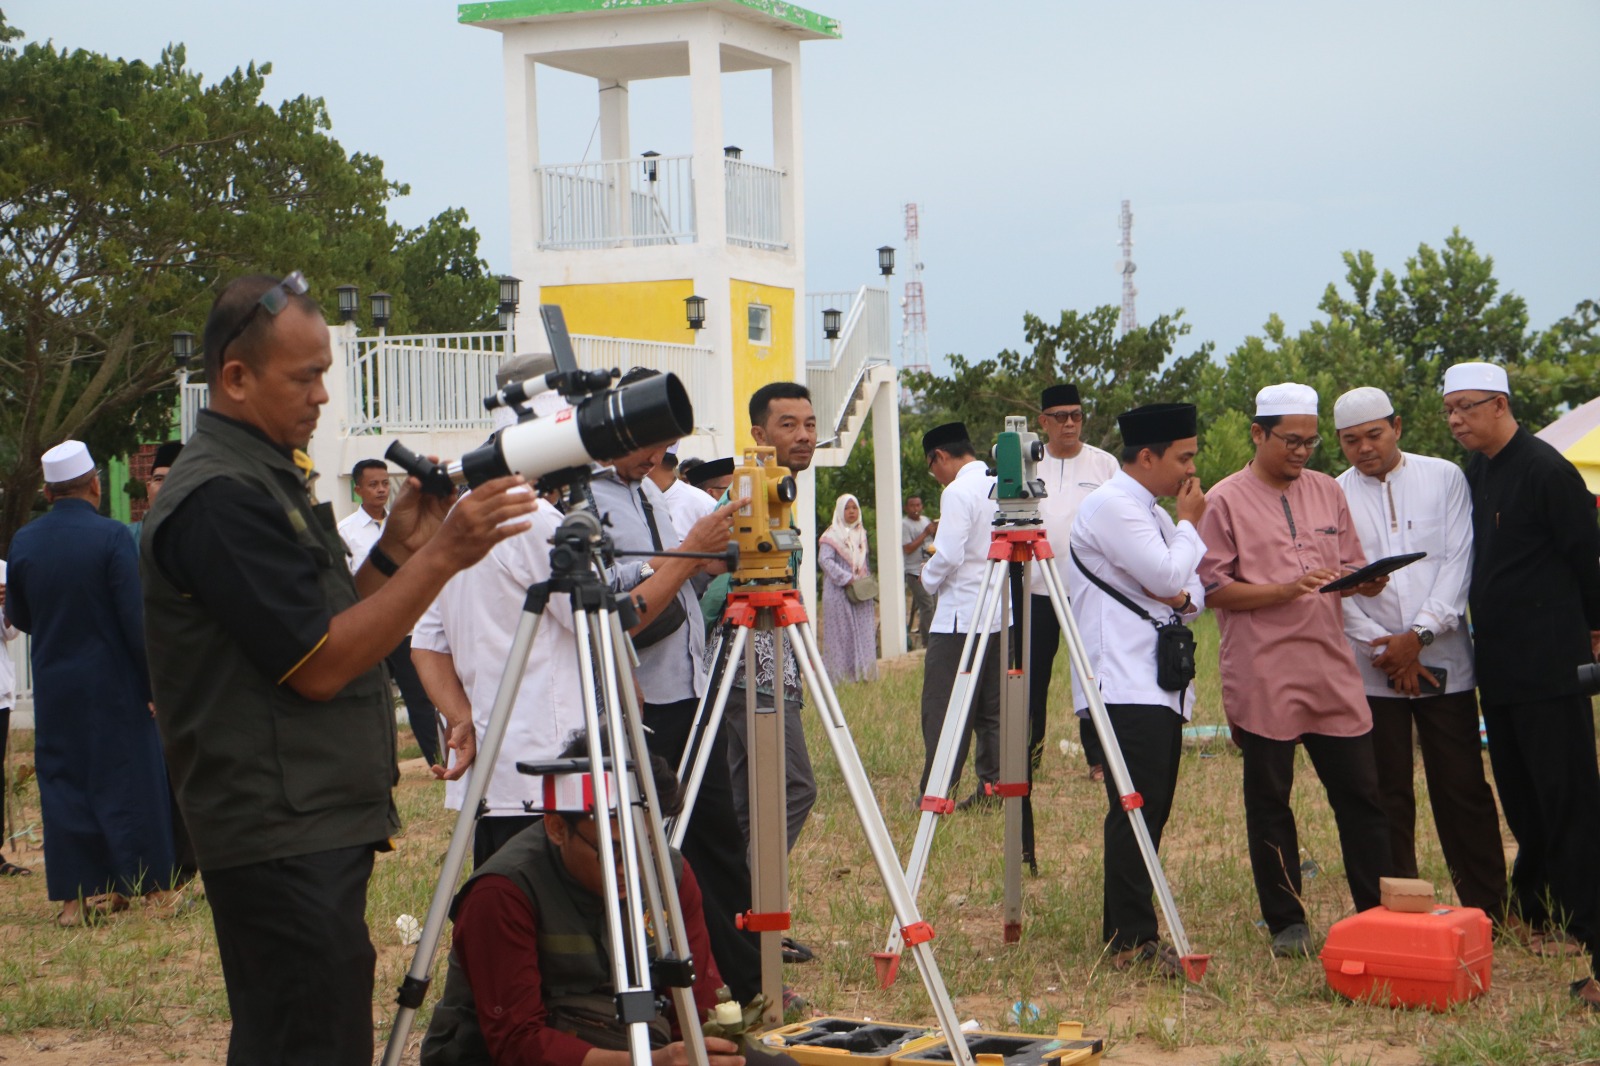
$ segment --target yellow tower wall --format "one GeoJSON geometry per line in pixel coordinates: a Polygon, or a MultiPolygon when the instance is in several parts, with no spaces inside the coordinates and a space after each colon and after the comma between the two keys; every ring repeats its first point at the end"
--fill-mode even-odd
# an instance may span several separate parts
{"type": "Polygon", "coordinates": [[[690,278],[660,281],[546,286],[540,287],[539,302],[561,305],[569,333],[692,345],[696,343],[695,331],[688,328],[684,300],[693,294],[693,282],[690,278]]]}
{"type": "Polygon", "coordinates": [[[733,328],[732,344],[733,356],[732,378],[735,423],[738,427],[736,438],[738,451],[754,443],[749,433],[747,407],[750,396],[761,387],[774,381],[795,380],[795,297],[793,289],[764,285],[738,279],[731,279],[729,305],[733,328]],[[749,338],[747,307],[751,304],[765,305],[771,309],[770,343],[765,345],[754,343],[749,338]]]}

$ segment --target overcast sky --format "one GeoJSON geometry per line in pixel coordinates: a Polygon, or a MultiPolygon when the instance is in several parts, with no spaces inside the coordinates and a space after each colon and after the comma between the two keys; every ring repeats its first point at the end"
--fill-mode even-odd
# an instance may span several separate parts
{"type": "MultiPolygon", "coordinates": [[[[1600,291],[1600,5],[1588,0],[1501,2],[1226,3],[818,0],[814,8],[842,20],[844,39],[803,45],[809,289],[852,289],[875,278],[875,246],[903,243],[902,203],[920,202],[930,351],[980,358],[1021,344],[1021,317],[1120,301],[1117,242],[1119,201],[1132,199],[1140,319],[1185,307],[1194,342],[1211,339],[1225,355],[1276,311],[1294,328],[1309,322],[1324,286],[1342,275],[1341,251],[1364,247],[1397,271],[1422,241],[1438,247],[1456,225],[1494,260],[1501,284],[1527,298],[1534,326],[1543,327],[1600,291]]],[[[416,226],[448,206],[466,207],[496,271],[510,262],[499,34],[455,23],[455,5],[441,0],[285,0],[249,5],[196,0],[11,0],[4,12],[30,39],[153,60],[168,41],[185,42],[190,65],[213,81],[251,60],[272,62],[268,96],[322,95],[344,149],[377,154],[412,193],[391,207],[399,222],[416,226]]],[[[541,86],[546,162],[597,158],[593,85],[555,71],[541,86]]],[[[683,81],[641,84],[632,95],[634,148],[687,150],[687,86],[683,81]]],[[[730,76],[726,135],[756,161],[771,159],[765,90],[754,75],[730,76]]]]}

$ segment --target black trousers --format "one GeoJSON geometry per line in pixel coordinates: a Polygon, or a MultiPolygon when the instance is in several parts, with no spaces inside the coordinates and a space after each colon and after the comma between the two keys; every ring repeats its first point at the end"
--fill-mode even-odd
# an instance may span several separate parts
{"type": "MultiPolygon", "coordinates": [[[[1107,704],[1108,715],[1135,790],[1144,798],[1143,817],[1153,843],[1158,849],[1173,803],[1181,753],[1183,719],[1179,714],[1161,705],[1107,704]]],[[[1128,811],[1123,810],[1116,786],[1108,774],[1106,787],[1109,803],[1104,825],[1104,851],[1103,937],[1114,952],[1158,939],[1157,916],[1152,902],[1153,886],[1137,843],[1128,811]]]]}
{"type": "MultiPolygon", "coordinates": [[[[724,725],[711,740],[712,746],[695,807],[687,826],[681,851],[695,873],[702,891],[708,937],[718,970],[736,1000],[748,1003],[761,989],[759,938],[735,926],[734,916],[751,910],[751,884],[744,839],[734,808],[724,725]]],[[[643,706],[643,716],[649,749],[676,769],[689,740],[698,701],[689,699],[669,704],[643,706]]]]}
{"type": "Polygon", "coordinates": [[[430,766],[440,764],[440,747],[437,711],[417,673],[411,659],[411,639],[408,635],[395,650],[385,657],[391,673],[399,687],[411,727],[423,756],[430,766]]]}
{"type": "MultiPolygon", "coordinates": [[[[1060,645],[1061,629],[1048,596],[1033,594],[1031,598],[1032,620],[1029,671],[1029,710],[1030,784],[1033,773],[1040,765],[1047,732],[1048,696],[1054,665],[1060,645]]],[[[1104,766],[1104,752],[1092,719],[1082,716],[1078,721],[1078,731],[1088,766],[1104,766]]]]}
{"type": "MultiPolygon", "coordinates": [[[[999,729],[1000,679],[999,635],[997,631],[989,639],[984,658],[978,670],[978,679],[967,720],[961,729],[959,746],[948,785],[952,791],[960,779],[974,733],[977,738],[975,764],[980,785],[997,782],[999,775],[999,729]]],[[[927,794],[930,776],[966,636],[962,633],[935,633],[929,635],[921,697],[921,718],[925,749],[925,761],[918,792],[919,797],[927,794]]]]}
{"type": "MultiPolygon", "coordinates": [[[[1243,791],[1251,865],[1263,917],[1273,935],[1307,919],[1301,900],[1302,884],[1297,829],[1290,803],[1297,742],[1268,739],[1234,726],[1231,734],[1243,753],[1243,791]]],[[[1371,732],[1352,738],[1307,733],[1301,740],[1322,783],[1336,819],[1347,880],[1357,910],[1365,910],[1380,904],[1379,878],[1390,873],[1388,823],[1379,799],[1371,732]]]]}
{"type": "Polygon", "coordinates": [[[1593,963],[1600,948],[1600,799],[1600,779],[1595,756],[1596,739],[1590,700],[1580,695],[1547,701],[1484,707],[1490,759],[1506,821],[1519,846],[1510,879],[1512,904],[1535,929],[1564,923],[1569,933],[1586,947],[1593,963]]]}
{"type": "Polygon", "coordinates": [[[227,1066],[293,1064],[297,1066],[370,1066],[374,1052],[373,986],[376,955],[364,919],[368,883],[373,865],[373,846],[362,845],[202,873],[212,912],[232,1019],[227,1066]]]}
{"type": "Polygon", "coordinates": [[[1506,901],[1506,867],[1495,800],[1485,777],[1475,692],[1469,691],[1417,699],[1368,697],[1374,720],[1373,741],[1380,795],[1389,823],[1391,871],[1393,876],[1416,878],[1413,728],[1421,751],[1431,807],[1443,852],[1460,904],[1478,908],[1498,920],[1506,901]]]}

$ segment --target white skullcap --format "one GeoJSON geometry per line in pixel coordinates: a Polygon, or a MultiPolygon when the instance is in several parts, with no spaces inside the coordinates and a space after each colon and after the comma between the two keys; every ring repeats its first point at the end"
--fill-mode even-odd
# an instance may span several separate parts
{"type": "Polygon", "coordinates": [[[1286,382],[1265,387],[1257,392],[1255,416],[1318,415],[1318,397],[1316,391],[1309,386],[1291,382],[1286,382]]]}
{"type": "Polygon", "coordinates": [[[1464,362],[1455,364],[1447,369],[1444,378],[1442,391],[1446,394],[1466,390],[1478,390],[1510,394],[1507,374],[1503,367],[1485,362],[1464,362]]]}
{"type": "Polygon", "coordinates": [[[94,470],[94,462],[85,444],[76,440],[67,440],[44,453],[42,460],[44,479],[47,484],[62,484],[73,480],[94,470]]]}
{"type": "Polygon", "coordinates": [[[1392,403],[1384,390],[1373,387],[1359,387],[1343,394],[1335,401],[1333,413],[1335,429],[1340,430],[1380,419],[1386,419],[1395,413],[1392,403]]]}

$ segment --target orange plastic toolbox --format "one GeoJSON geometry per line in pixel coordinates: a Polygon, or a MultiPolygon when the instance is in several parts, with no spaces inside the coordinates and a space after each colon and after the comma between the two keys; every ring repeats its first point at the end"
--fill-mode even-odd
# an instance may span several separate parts
{"type": "Polygon", "coordinates": [[[1442,1012],[1454,1004],[1475,998],[1490,987],[1492,962],[1491,922],[1480,909],[1437,907],[1425,913],[1401,913],[1379,906],[1339,921],[1330,928],[1321,956],[1329,987],[1349,998],[1396,1006],[1423,1007],[1442,1012]]]}

